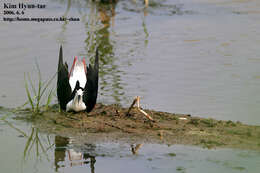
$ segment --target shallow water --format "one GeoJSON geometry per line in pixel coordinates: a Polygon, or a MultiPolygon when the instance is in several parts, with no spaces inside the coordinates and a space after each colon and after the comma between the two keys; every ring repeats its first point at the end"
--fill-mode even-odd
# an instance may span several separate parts
{"type": "MultiPolygon", "coordinates": [[[[35,2],[47,4],[47,8],[42,10],[27,10],[25,15],[45,17],[50,16],[58,17],[62,16],[79,17],[81,22],[53,22],[49,23],[27,22],[6,22],[0,21],[0,61],[0,74],[1,78],[0,93],[0,105],[6,107],[15,107],[23,104],[27,98],[24,85],[24,73],[29,73],[36,82],[37,74],[35,62],[39,62],[43,80],[50,79],[56,72],[59,45],[63,45],[65,58],[71,66],[73,56],[86,57],[88,63],[93,56],[95,48],[99,45],[100,56],[100,84],[98,101],[104,103],[119,103],[127,107],[136,95],[141,96],[141,103],[144,108],[181,113],[188,113],[202,117],[210,117],[218,119],[238,121],[250,124],[260,125],[260,97],[259,93],[260,79],[260,54],[259,50],[260,36],[260,13],[259,9],[260,3],[256,0],[245,1],[233,0],[165,0],[152,1],[148,9],[144,10],[141,2],[122,0],[115,5],[101,5],[81,0],[43,0],[35,2]]],[[[91,141],[87,144],[83,144],[70,138],[64,138],[50,134],[42,134],[29,123],[15,121],[9,118],[7,122],[0,121],[0,169],[9,172],[123,172],[187,172],[258,172],[260,154],[252,151],[241,151],[228,149],[210,150],[194,147],[174,145],[170,146],[155,144],[143,144],[136,155],[132,154],[130,144],[110,143],[96,144],[91,141]],[[72,161],[69,157],[69,153],[73,154],[81,159],[72,161]],[[34,134],[35,143],[31,143],[30,134],[34,134]],[[176,156],[170,155],[174,152],[176,156]],[[14,127],[24,132],[18,131],[14,127]]],[[[24,0],[13,0],[12,2],[29,2],[24,0]]],[[[0,117],[4,116],[7,112],[1,112],[0,117]]],[[[0,10],[3,10],[2,2],[0,2],[0,10]]],[[[55,80],[52,85],[55,91],[55,80]]]]}
{"type": "Polygon", "coordinates": [[[25,126],[24,122],[8,119],[4,123],[0,121],[0,139],[1,143],[0,152],[0,160],[1,172],[35,172],[39,173],[64,172],[74,172],[78,173],[89,172],[130,172],[172,172],[181,173],[190,172],[194,173],[205,172],[224,172],[228,173],[239,172],[248,172],[255,173],[259,171],[260,167],[260,153],[253,151],[243,151],[228,149],[213,149],[209,150],[190,146],[172,145],[172,146],[156,144],[129,144],[117,142],[103,143],[96,143],[93,141],[89,141],[82,136],[81,142],[72,138],[66,138],[49,134],[40,133],[38,129],[28,124],[25,126]],[[136,146],[140,146],[138,150],[132,151],[136,146]]]}

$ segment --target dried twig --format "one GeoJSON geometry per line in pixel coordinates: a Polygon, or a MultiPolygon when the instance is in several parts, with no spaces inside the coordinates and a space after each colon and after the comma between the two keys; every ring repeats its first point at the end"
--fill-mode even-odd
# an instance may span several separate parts
{"type": "Polygon", "coordinates": [[[137,101],[137,96],[133,101],[126,114],[126,116],[130,116],[130,112],[133,107],[136,103],[137,101]]]}
{"type": "Polygon", "coordinates": [[[137,104],[137,109],[149,119],[149,120],[154,121],[152,117],[143,110],[140,108],[140,97],[138,96],[134,98],[136,99],[133,100],[133,102],[129,108],[126,115],[129,116],[130,114],[130,112],[134,105],[137,104]]]}
{"type": "Polygon", "coordinates": [[[140,108],[140,97],[138,96],[136,97],[137,101],[137,106],[138,110],[146,116],[149,120],[154,121],[152,117],[140,108]]]}

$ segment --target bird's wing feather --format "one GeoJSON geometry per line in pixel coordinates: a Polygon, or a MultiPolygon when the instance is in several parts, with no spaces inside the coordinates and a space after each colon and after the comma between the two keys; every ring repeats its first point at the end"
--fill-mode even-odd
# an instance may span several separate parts
{"type": "Polygon", "coordinates": [[[97,48],[96,53],[94,69],[91,65],[91,63],[87,69],[87,81],[84,90],[83,96],[83,100],[87,107],[87,110],[85,111],[89,112],[93,109],[96,103],[97,96],[98,92],[98,78],[99,64],[98,60],[99,61],[98,49],[97,48]]]}
{"type": "Polygon", "coordinates": [[[58,71],[57,89],[57,93],[58,99],[61,109],[66,110],[66,106],[67,104],[71,99],[71,92],[72,94],[71,88],[69,82],[69,78],[68,67],[67,63],[63,64],[63,56],[62,47],[61,45],[59,54],[58,71]]]}

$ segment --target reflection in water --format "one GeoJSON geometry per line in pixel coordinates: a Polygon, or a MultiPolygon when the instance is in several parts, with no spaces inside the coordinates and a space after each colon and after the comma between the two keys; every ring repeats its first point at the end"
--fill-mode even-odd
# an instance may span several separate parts
{"type": "Polygon", "coordinates": [[[135,145],[131,145],[131,150],[133,155],[137,155],[138,154],[138,150],[144,145],[142,144],[137,144],[135,145]]]}
{"type": "Polygon", "coordinates": [[[143,17],[142,18],[142,22],[143,30],[145,34],[145,40],[144,41],[146,47],[148,44],[148,40],[149,34],[147,29],[145,20],[145,16],[143,17]]]}
{"type": "MultiPolygon", "coordinates": [[[[75,141],[70,138],[58,137],[51,136],[50,143],[56,144],[49,146],[44,134],[39,133],[36,128],[30,128],[31,132],[26,131],[21,133],[24,128],[24,126],[9,123],[11,128],[15,127],[16,133],[11,130],[7,126],[1,126],[5,128],[5,135],[0,135],[0,141],[3,143],[1,152],[1,172],[88,172],[94,173],[98,168],[98,172],[122,172],[122,170],[127,173],[134,172],[158,172],[181,172],[180,167],[184,168],[189,172],[219,172],[220,169],[223,172],[259,172],[259,161],[260,153],[255,151],[225,149],[209,150],[191,146],[175,145],[171,146],[158,144],[145,144],[140,152],[141,156],[136,155],[134,156],[129,155],[129,145],[124,145],[117,143],[97,144],[93,145],[75,141]],[[30,155],[34,157],[29,157],[26,162],[22,162],[22,169],[17,159],[23,152],[23,148],[19,148],[19,144],[26,144],[31,135],[34,142],[30,155]],[[36,143],[43,143],[45,153],[50,155],[49,160],[44,157],[35,155],[36,143]],[[25,138],[17,138],[17,134],[21,134],[25,138]],[[14,145],[9,148],[9,143],[14,145]],[[52,165],[51,161],[55,162],[52,165]],[[96,165],[96,158],[98,163],[96,165]]],[[[141,144],[132,145],[133,154],[137,153],[136,149],[141,147],[141,144]]],[[[1,119],[0,124],[3,125],[1,119]]],[[[7,121],[3,121],[5,125],[7,121]]],[[[87,137],[83,139],[89,140],[87,137]]]]}
{"type": "MultiPolygon", "coordinates": [[[[85,166],[90,165],[91,173],[95,173],[95,166],[96,160],[95,155],[100,155],[95,152],[96,148],[96,145],[92,144],[82,144],[81,143],[79,147],[74,146],[75,142],[72,138],[68,138],[59,136],[55,136],[55,149],[54,153],[55,159],[55,171],[58,172],[60,168],[68,166],[72,167],[77,166],[85,166]],[[68,165],[67,161],[69,161],[68,165]]],[[[131,151],[133,155],[137,155],[139,150],[143,145],[144,144],[135,144],[131,145],[131,151]]],[[[105,154],[101,154],[101,156],[103,155],[105,154]]]]}
{"type": "MultiPolygon", "coordinates": [[[[68,21],[64,21],[63,25],[62,26],[61,31],[58,38],[58,42],[63,45],[64,44],[66,43],[65,33],[67,28],[68,23],[69,23],[68,21]]],[[[67,6],[63,16],[64,18],[67,17],[71,7],[71,0],[67,0],[68,2],[67,1],[67,6]]],[[[64,1],[60,1],[63,3],[64,3],[64,1]]]]}
{"type": "MultiPolygon", "coordinates": [[[[95,173],[95,166],[96,160],[95,155],[100,155],[95,152],[96,148],[96,145],[92,144],[82,144],[78,147],[74,146],[75,142],[72,138],[68,138],[59,136],[55,136],[55,149],[54,153],[55,159],[55,171],[58,172],[60,168],[68,166],[72,167],[77,166],[85,166],[90,165],[91,173],[95,173]],[[69,161],[68,165],[67,161],[69,161]]],[[[143,145],[144,144],[135,144],[131,145],[131,151],[133,155],[137,155],[139,150],[143,145]]]]}
{"type": "MultiPolygon", "coordinates": [[[[92,64],[94,60],[95,51],[98,46],[99,50],[100,66],[99,73],[100,71],[99,80],[99,87],[100,85],[99,93],[102,99],[105,97],[106,103],[112,103],[119,104],[129,99],[125,95],[125,90],[126,84],[122,82],[122,78],[123,72],[120,67],[119,60],[119,56],[115,55],[115,47],[116,43],[112,36],[116,33],[110,31],[114,28],[116,13],[116,9],[118,2],[117,0],[109,0],[93,1],[89,0],[85,1],[73,0],[57,0],[61,3],[66,3],[66,9],[64,13],[63,17],[69,16],[70,11],[72,7],[76,7],[81,19],[86,34],[84,42],[84,46],[85,52],[79,54],[87,57],[86,61],[90,60],[92,64]]],[[[148,43],[148,39],[149,35],[146,25],[145,19],[146,13],[140,16],[142,23],[141,27],[144,34],[144,38],[139,41],[144,41],[144,46],[146,47],[148,43]]],[[[68,26],[66,21],[61,27],[61,31],[58,40],[59,44],[66,44],[66,37],[65,33],[68,26]]],[[[126,3],[131,6],[136,6],[139,4],[136,2],[130,2],[130,5],[127,1],[123,1],[119,3],[126,3]]],[[[128,63],[129,67],[132,63],[128,63]]],[[[134,50],[131,49],[130,52],[134,50]]]]}
{"type": "Polygon", "coordinates": [[[96,161],[95,157],[89,154],[90,153],[85,153],[81,151],[77,151],[69,146],[71,144],[72,140],[72,139],[59,136],[55,136],[55,149],[54,154],[55,160],[54,158],[55,164],[55,171],[58,172],[60,168],[66,166],[66,165],[63,166],[64,163],[67,159],[69,162],[69,166],[71,167],[78,166],[82,166],[90,164],[91,173],[93,173],[95,172],[95,168],[94,166],[96,161]]]}
{"type": "Polygon", "coordinates": [[[112,20],[112,26],[114,26],[115,18],[115,9],[117,4],[117,0],[114,0],[113,3],[100,3],[98,9],[101,22],[104,26],[105,27],[109,27],[110,25],[110,20],[112,20]]]}
{"type": "Polygon", "coordinates": [[[51,144],[51,141],[49,135],[46,135],[46,139],[41,136],[40,135],[39,129],[32,126],[29,134],[27,134],[22,130],[16,127],[11,123],[8,121],[4,119],[1,119],[4,123],[16,131],[20,134],[19,137],[25,137],[27,140],[24,148],[23,155],[23,160],[26,161],[29,156],[34,155],[35,155],[37,159],[44,155],[49,162],[49,156],[48,158],[47,152],[52,148],[54,144],[51,144]]]}
{"type": "MultiPolygon", "coordinates": [[[[93,63],[94,59],[95,51],[97,47],[99,48],[100,68],[100,88],[99,93],[103,96],[112,98],[113,103],[120,103],[121,99],[125,99],[124,96],[124,90],[123,85],[121,79],[122,71],[119,70],[119,66],[117,63],[117,59],[114,53],[114,48],[115,42],[111,41],[110,34],[110,26],[114,26],[115,15],[116,15],[115,9],[117,4],[117,0],[95,2],[91,1],[87,1],[84,5],[80,2],[76,0],[67,0],[67,7],[63,17],[67,16],[72,5],[78,6],[78,11],[81,16],[81,20],[84,24],[86,33],[85,46],[85,51],[84,55],[93,63]]],[[[64,34],[66,30],[67,21],[62,26],[60,36],[58,39],[59,43],[62,44],[66,43],[64,34]]],[[[65,1],[59,1],[63,3],[65,1]]]]}
{"type": "Polygon", "coordinates": [[[172,1],[160,0],[156,0],[144,3],[142,1],[138,0],[133,0],[131,1],[127,0],[129,1],[124,1],[123,5],[123,9],[130,12],[141,13],[143,13],[144,16],[151,15],[161,16],[162,15],[170,16],[175,15],[193,14],[196,12],[189,10],[185,10],[184,7],[183,3],[168,3],[172,1]]]}
{"type": "Polygon", "coordinates": [[[53,144],[49,135],[43,137],[40,132],[38,128],[33,127],[29,130],[29,134],[27,134],[22,130],[16,127],[11,123],[3,118],[0,120],[13,129],[18,132],[19,136],[27,138],[23,153],[23,160],[25,161],[32,157],[36,160],[41,160],[43,154],[48,162],[52,159],[49,159],[48,153],[55,145],[54,154],[54,159],[55,171],[57,172],[63,167],[69,166],[71,167],[78,166],[82,166],[90,164],[91,173],[95,173],[95,167],[94,167],[96,160],[94,156],[87,152],[93,152],[95,149],[95,145],[90,144],[84,145],[88,148],[85,153],[85,151],[78,151],[73,147],[72,143],[72,139],[59,136],[55,136],[54,142],[53,144]],[[70,164],[66,165],[66,163],[68,160],[70,164]]]}
{"type": "Polygon", "coordinates": [[[48,161],[49,159],[47,153],[48,150],[53,146],[50,142],[49,136],[47,135],[48,142],[47,145],[44,145],[42,142],[42,140],[39,135],[39,129],[37,128],[32,127],[31,129],[31,133],[32,134],[28,135],[28,139],[25,146],[24,153],[24,160],[29,157],[32,152],[33,147],[35,150],[36,158],[39,158],[41,154],[45,155],[48,161]]]}
{"type": "Polygon", "coordinates": [[[51,149],[55,146],[54,153],[54,159],[55,171],[58,172],[63,167],[69,166],[71,167],[78,166],[82,166],[90,164],[91,173],[95,173],[95,168],[94,166],[96,161],[95,156],[92,155],[87,152],[93,152],[94,149],[95,151],[95,145],[89,144],[86,145],[88,149],[86,151],[78,151],[74,149],[72,143],[72,139],[59,136],[55,136],[54,142],[53,145],[49,135],[46,135],[46,138],[41,135],[38,128],[32,127],[29,133],[30,134],[27,134],[22,130],[14,126],[13,124],[6,120],[2,118],[1,120],[7,125],[16,131],[20,134],[19,136],[27,138],[23,153],[23,160],[25,161],[32,156],[37,159],[34,160],[40,160],[43,158],[41,157],[43,154],[48,162],[52,159],[49,159],[48,152],[51,149]],[[66,163],[68,160],[70,164],[66,165],[66,163]]]}
{"type": "Polygon", "coordinates": [[[68,144],[69,143],[67,138],[59,137],[60,136],[55,136],[55,148],[54,157],[55,167],[55,171],[58,172],[58,170],[60,167],[59,162],[63,162],[65,161],[66,153],[66,147],[68,144]]]}
{"type": "MultiPolygon", "coordinates": [[[[123,89],[124,91],[121,81],[121,72],[118,65],[116,63],[117,59],[114,53],[114,42],[110,38],[110,27],[112,21],[112,26],[114,25],[115,11],[116,6],[117,2],[114,3],[104,3],[92,4],[91,8],[89,21],[92,23],[86,21],[85,26],[87,38],[85,40],[85,44],[86,44],[85,48],[88,57],[93,57],[96,47],[100,48],[99,49],[100,54],[100,94],[104,96],[111,97],[113,98],[114,102],[119,103],[122,98],[124,94],[123,89]],[[98,25],[100,21],[101,25],[98,25]]],[[[90,59],[93,60],[93,58],[90,59]]]]}

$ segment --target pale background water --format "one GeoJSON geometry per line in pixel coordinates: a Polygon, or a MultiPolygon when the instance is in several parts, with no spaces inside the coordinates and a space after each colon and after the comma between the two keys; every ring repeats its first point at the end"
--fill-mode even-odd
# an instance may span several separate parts
{"type": "MultiPolygon", "coordinates": [[[[256,1],[206,0],[171,0],[166,1],[158,0],[158,4],[153,5],[144,13],[141,1],[136,4],[131,1],[121,1],[114,7],[99,7],[86,1],[38,1],[43,4],[47,4],[47,9],[26,10],[28,16],[53,17],[58,17],[66,14],[70,17],[79,17],[82,21],[69,23],[59,22],[46,23],[28,22],[0,22],[0,29],[1,39],[0,46],[1,58],[0,71],[1,80],[0,93],[0,102],[2,106],[13,107],[23,104],[26,99],[26,95],[24,87],[24,72],[35,73],[35,58],[40,65],[42,74],[44,79],[49,79],[57,70],[58,47],[63,44],[65,57],[70,65],[74,56],[85,56],[89,62],[89,56],[94,54],[88,51],[98,43],[102,45],[101,77],[98,101],[104,103],[119,103],[127,107],[136,95],[141,96],[142,107],[163,111],[182,113],[189,113],[197,116],[228,120],[240,121],[250,124],[260,124],[260,67],[260,35],[259,10],[260,2],[256,1]]],[[[56,80],[52,84],[55,88],[56,80]]]]}
{"type": "MultiPolygon", "coordinates": [[[[60,44],[63,44],[64,56],[71,66],[73,56],[86,57],[88,62],[93,53],[96,46],[101,44],[100,79],[100,83],[98,102],[107,103],[119,103],[124,106],[128,106],[136,95],[141,96],[141,103],[144,108],[170,112],[189,113],[196,116],[227,120],[239,121],[249,124],[260,125],[260,53],[259,49],[260,41],[260,0],[155,0],[151,2],[151,6],[145,11],[141,1],[119,1],[116,5],[100,6],[85,0],[63,1],[40,0],[36,2],[48,5],[46,9],[26,10],[26,15],[36,17],[59,17],[64,15],[81,18],[81,22],[53,22],[49,23],[25,22],[15,22],[11,23],[0,21],[0,75],[1,79],[0,92],[0,106],[9,107],[15,107],[23,104],[26,100],[26,94],[24,84],[24,73],[29,73],[37,81],[37,73],[35,63],[36,59],[40,66],[43,79],[47,80],[53,76],[57,69],[58,52],[60,44]]],[[[227,150],[208,150],[192,147],[155,145],[147,144],[140,151],[140,155],[134,157],[126,143],[121,148],[114,144],[96,144],[101,146],[101,153],[108,153],[111,157],[96,156],[95,172],[123,172],[119,165],[125,166],[124,172],[229,172],[257,172],[259,168],[259,153],[245,151],[227,150]],[[164,155],[172,151],[178,155],[173,158],[164,155]],[[112,146],[118,149],[114,151],[112,146]]],[[[0,161],[1,171],[10,172],[55,172],[55,150],[60,148],[54,145],[56,136],[38,133],[46,148],[50,147],[48,151],[41,152],[40,156],[36,156],[34,147],[24,163],[23,154],[27,141],[27,137],[18,137],[21,133],[16,131],[5,123],[0,122],[0,161]],[[50,141],[46,143],[46,136],[50,136],[50,141]],[[49,158],[45,158],[46,152],[49,158]]],[[[65,158],[57,163],[61,164],[60,172],[91,172],[90,163],[70,167],[71,163],[65,154],[65,158]]],[[[32,131],[31,125],[9,119],[11,123],[29,135],[32,131]]],[[[64,153],[72,148],[82,153],[88,153],[87,149],[65,144],[63,148],[64,153]]],[[[5,0],[0,2],[0,15],[2,19],[3,2],[10,2],[5,0]]],[[[24,0],[13,0],[12,3],[29,2],[24,0]]],[[[51,84],[54,89],[56,81],[51,84]]],[[[96,151],[91,151],[95,157],[96,151]]]]}

